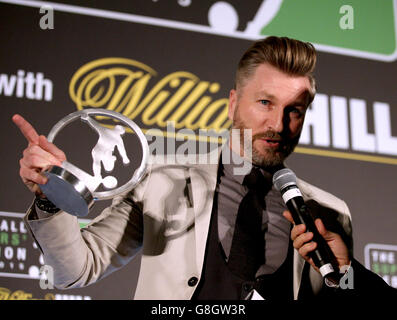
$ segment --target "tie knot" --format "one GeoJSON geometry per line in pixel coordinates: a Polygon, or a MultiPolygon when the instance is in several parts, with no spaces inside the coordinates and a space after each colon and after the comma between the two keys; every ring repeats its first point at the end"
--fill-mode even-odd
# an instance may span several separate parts
{"type": "Polygon", "coordinates": [[[243,184],[249,188],[247,189],[254,190],[263,190],[263,191],[267,190],[267,191],[271,188],[271,184],[264,176],[260,169],[255,167],[252,167],[252,169],[250,173],[244,178],[243,184]],[[269,189],[269,185],[270,183],[270,187],[269,189]]]}

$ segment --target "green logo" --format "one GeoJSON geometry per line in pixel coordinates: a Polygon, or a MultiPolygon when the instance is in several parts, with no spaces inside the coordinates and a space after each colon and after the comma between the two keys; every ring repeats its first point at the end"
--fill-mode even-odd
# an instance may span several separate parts
{"type": "Polygon", "coordinates": [[[250,39],[254,40],[264,36],[274,35],[294,38],[313,43],[319,51],[328,52],[385,61],[394,61],[397,57],[396,34],[396,25],[397,0],[264,0],[258,4],[254,12],[246,22],[241,20],[249,13],[240,8],[233,6],[233,2],[218,1],[209,9],[209,24],[213,32],[227,36],[250,39]],[[245,27],[237,30],[237,26],[245,23],[245,27]]]}
{"type": "MultiPolygon", "coordinates": [[[[262,6],[273,3],[273,12],[277,6],[279,11],[268,24],[262,25],[259,32],[264,36],[269,35],[286,36],[314,43],[320,51],[344,54],[379,60],[390,61],[397,58],[396,45],[396,16],[397,0],[384,0],[380,1],[368,0],[295,0],[273,1],[267,0],[262,6]]],[[[268,18],[258,16],[262,8],[260,8],[253,22],[258,26],[261,20],[268,18]]],[[[262,14],[267,14],[263,10],[262,14]]]]}

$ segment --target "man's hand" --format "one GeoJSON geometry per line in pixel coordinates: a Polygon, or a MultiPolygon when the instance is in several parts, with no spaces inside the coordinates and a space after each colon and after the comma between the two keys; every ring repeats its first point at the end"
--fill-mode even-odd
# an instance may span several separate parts
{"type": "MultiPolygon", "coordinates": [[[[294,224],[294,226],[291,232],[291,239],[293,243],[294,248],[297,249],[301,256],[312,266],[319,272],[319,270],[314,264],[313,260],[309,257],[309,253],[313,251],[317,247],[317,243],[311,241],[313,237],[313,232],[306,232],[306,226],[303,224],[295,225],[291,213],[288,211],[284,211],[283,216],[289,221],[294,224]]],[[[349,254],[348,249],[346,245],[339,234],[326,230],[323,223],[320,219],[316,219],[315,222],[317,228],[320,234],[326,241],[336,258],[340,268],[350,264],[349,254]]]]}
{"type": "Polygon", "coordinates": [[[52,165],[61,166],[61,163],[67,159],[64,152],[48,141],[45,136],[39,136],[34,127],[20,115],[15,115],[11,118],[18,127],[28,142],[28,147],[23,152],[23,156],[20,160],[20,171],[19,173],[22,180],[29,190],[37,195],[43,195],[37,184],[46,184],[47,178],[40,173],[52,165]]]}

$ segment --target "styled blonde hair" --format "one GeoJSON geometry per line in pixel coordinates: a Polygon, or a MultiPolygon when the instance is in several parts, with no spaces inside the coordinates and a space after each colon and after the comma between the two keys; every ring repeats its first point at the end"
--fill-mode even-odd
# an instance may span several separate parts
{"type": "Polygon", "coordinates": [[[316,86],[313,74],[316,62],[316,51],[313,45],[310,43],[284,37],[271,36],[264,39],[254,42],[243,55],[239,62],[235,79],[235,89],[243,88],[247,79],[248,79],[254,74],[256,67],[264,63],[268,63],[287,74],[294,76],[307,76],[311,84],[312,90],[309,103],[311,103],[316,92],[316,86]]]}

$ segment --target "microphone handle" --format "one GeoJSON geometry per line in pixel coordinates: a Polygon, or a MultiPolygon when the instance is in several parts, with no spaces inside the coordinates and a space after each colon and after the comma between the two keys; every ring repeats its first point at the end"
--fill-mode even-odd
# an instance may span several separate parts
{"type": "Polygon", "coordinates": [[[313,232],[313,237],[312,241],[317,242],[317,248],[308,255],[313,259],[314,264],[319,268],[324,266],[329,265],[328,267],[324,267],[325,271],[320,273],[324,276],[334,271],[331,262],[331,258],[333,254],[330,249],[324,238],[320,234],[317,229],[315,225],[314,220],[310,214],[306,205],[302,197],[300,196],[296,196],[287,201],[286,205],[291,213],[295,224],[306,224],[306,232],[313,232]]]}

